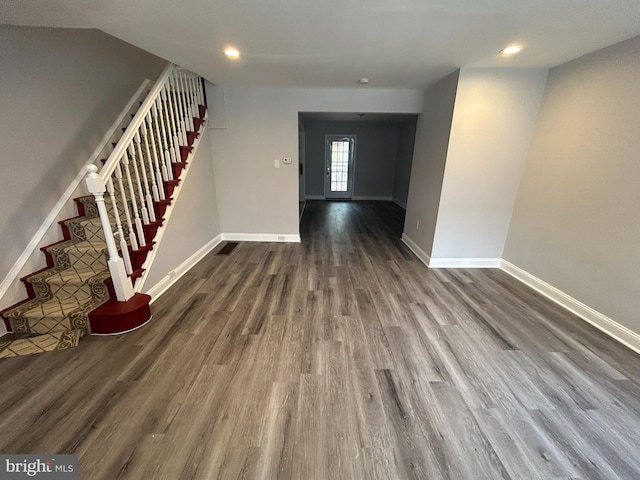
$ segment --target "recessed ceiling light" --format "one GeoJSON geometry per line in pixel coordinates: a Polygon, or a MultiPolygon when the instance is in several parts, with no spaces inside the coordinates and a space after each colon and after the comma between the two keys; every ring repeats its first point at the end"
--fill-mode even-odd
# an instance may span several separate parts
{"type": "Polygon", "coordinates": [[[515,45],[510,45],[500,51],[500,54],[503,55],[508,56],[513,55],[519,53],[522,49],[522,47],[514,44],[515,45]]]}
{"type": "Polygon", "coordinates": [[[369,79],[365,77],[361,78],[358,81],[359,84],[367,84],[369,83],[369,79]]]}
{"type": "Polygon", "coordinates": [[[236,48],[232,47],[227,47],[224,52],[225,54],[226,55],[231,58],[236,59],[240,57],[240,53],[236,48]]]}

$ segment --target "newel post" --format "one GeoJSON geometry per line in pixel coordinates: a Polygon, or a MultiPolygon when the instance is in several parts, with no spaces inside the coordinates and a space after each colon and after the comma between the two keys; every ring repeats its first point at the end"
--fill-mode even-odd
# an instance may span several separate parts
{"type": "Polygon", "coordinates": [[[90,165],[86,167],[88,173],[85,180],[90,193],[94,195],[106,241],[109,255],[108,265],[112,279],[115,292],[118,301],[127,301],[134,295],[134,291],[132,283],[126,272],[124,261],[119,255],[117,247],[111,227],[106,206],[104,200],[104,194],[106,190],[106,186],[104,180],[97,174],[98,168],[94,165],[90,165]]]}

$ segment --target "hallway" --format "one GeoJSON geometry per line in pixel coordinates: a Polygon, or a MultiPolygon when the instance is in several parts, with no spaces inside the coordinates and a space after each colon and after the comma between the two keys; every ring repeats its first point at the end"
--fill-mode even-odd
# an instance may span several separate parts
{"type": "Polygon", "coordinates": [[[640,428],[640,357],[499,270],[428,270],[400,241],[405,211],[393,204],[382,202],[312,202],[307,202],[301,225],[302,243],[240,243],[230,255],[210,254],[153,304],[153,321],[139,330],[119,337],[88,337],[75,349],[0,361],[0,453],[78,453],[81,479],[355,479],[640,478],[637,450],[640,428]]]}

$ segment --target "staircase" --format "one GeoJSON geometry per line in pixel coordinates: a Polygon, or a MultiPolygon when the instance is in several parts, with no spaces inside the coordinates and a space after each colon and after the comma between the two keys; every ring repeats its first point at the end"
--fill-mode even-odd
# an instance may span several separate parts
{"type": "Polygon", "coordinates": [[[139,292],[145,272],[149,268],[156,237],[165,220],[167,209],[179,191],[179,184],[193,153],[193,145],[208,120],[203,80],[195,74],[169,63],[146,96],[108,158],[101,161],[101,165],[88,165],[86,182],[89,194],[74,199],[78,216],[59,222],[64,240],[41,248],[46,260],[46,268],[22,278],[28,299],[0,312],[9,333],[0,338],[0,358],[30,354],[75,347],[83,336],[89,334],[118,334],[137,328],[152,318],[149,307],[150,297],[139,292]]]}

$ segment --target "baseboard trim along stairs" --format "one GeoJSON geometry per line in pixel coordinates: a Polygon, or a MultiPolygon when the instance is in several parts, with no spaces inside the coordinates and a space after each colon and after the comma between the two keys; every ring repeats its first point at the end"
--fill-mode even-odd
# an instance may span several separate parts
{"type": "Polygon", "coordinates": [[[59,222],[64,240],[39,248],[45,256],[46,267],[20,279],[26,289],[26,299],[0,312],[9,333],[0,338],[0,358],[52,351],[75,347],[83,336],[121,334],[140,327],[151,319],[150,296],[135,289],[136,281],[143,279],[152,261],[174,201],[181,190],[180,185],[195,154],[198,139],[206,126],[208,115],[202,80],[194,74],[169,64],[154,87],[143,101],[111,153],[99,174],[99,166],[91,162],[88,169],[87,185],[92,194],[73,198],[78,215],[59,222]]]}

